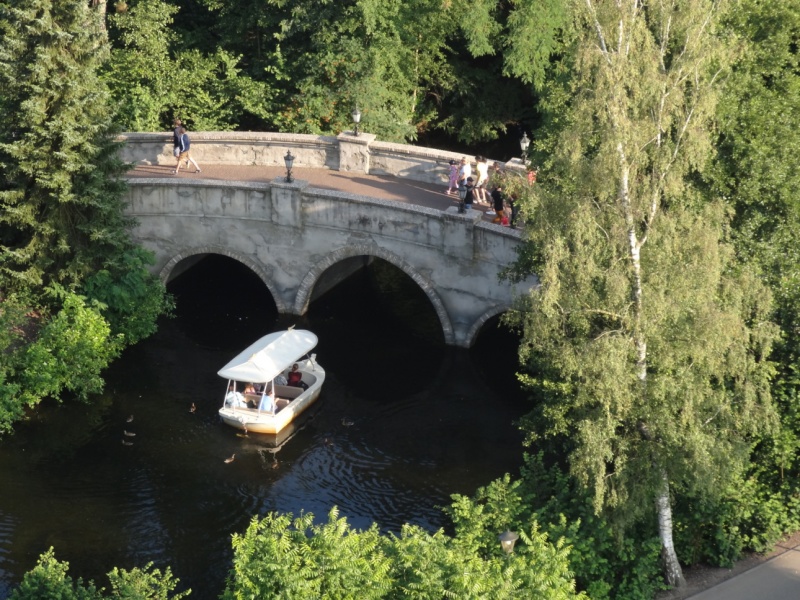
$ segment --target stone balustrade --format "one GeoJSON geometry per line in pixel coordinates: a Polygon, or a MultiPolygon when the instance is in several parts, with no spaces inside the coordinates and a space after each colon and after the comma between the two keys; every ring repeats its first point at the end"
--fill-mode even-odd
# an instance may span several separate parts
{"type": "MultiPolygon", "coordinates": [[[[290,151],[295,158],[294,167],[312,168],[364,173],[374,175],[389,175],[427,183],[447,183],[450,160],[460,160],[463,154],[430,148],[379,141],[373,134],[361,133],[356,137],[352,132],[344,132],[336,136],[263,132],[190,132],[192,153],[201,164],[264,166],[284,166],[284,156],[290,151]]],[[[123,160],[136,164],[170,165],[174,163],[172,151],[172,132],[160,133],[127,133],[120,136],[126,143],[121,155],[123,160]]],[[[518,158],[504,163],[505,170],[524,173],[524,166],[518,158]]]]}

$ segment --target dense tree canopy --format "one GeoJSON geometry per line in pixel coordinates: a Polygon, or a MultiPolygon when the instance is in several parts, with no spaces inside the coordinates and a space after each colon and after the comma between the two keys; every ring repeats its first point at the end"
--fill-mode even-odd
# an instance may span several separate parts
{"type": "Polygon", "coordinates": [[[712,153],[710,130],[729,53],[721,27],[723,3],[676,0],[667,4],[595,2],[575,2],[576,39],[567,56],[571,73],[550,94],[547,107],[559,115],[542,147],[548,150],[545,174],[527,207],[530,248],[517,267],[538,272],[541,285],[520,317],[525,329],[523,356],[541,376],[530,381],[544,392],[535,437],[543,424],[551,434],[568,436],[571,471],[594,490],[596,509],[622,507],[626,519],[656,507],[667,581],[679,585],[683,580],[672,536],[671,489],[711,494],[747,464],[751,439],[775,424],[768,379],[773,369],[768,361],[776,329],[769,323],[770,295],[748,269],[738,266],[727,238],[726,208],[692,188],[690,177],[704,168],[712,153]]]}
{"type": "Polygon", "coordinates": [[[124,346],[153,333],[156,317],[169,307],[163,286],[146,271],[152,258],[131,241],[131,222],[124,214],[122,175],[128,167],[117,158],[118,148],[107,89],[99,77],[99,70],[109,54],[101,10],[79,1],[24,0],[0,3],[0,80],[3,90],[0,114],[0,317],[12,330],[0,346],[0,432],[7,431],[24,410],[46,397],[57,397],[66,392],[84,399],[103,388],[100,373],[124,346]]]}
{"type": "Polygon", "coordinates": [[[508,3],[425,0],[398,1],[368,0],[286,2],[282,0],[220,2],[216,0],[168,3],[161,0],[131,0],[125,11],[108,17],[113,57],[103,71],[119,110],[119,122],[129,130],[157,130],[166,128],[177,115],[197,129],[256,129],[333,134],[352,127],[350,114],[355,104],[362,110],[364,127],[382,139],[394,141],[414,140],[420,134],[438,130],[465,141],[486,140],[532,116],[533,87],[541,87],[550,56],[559,49],[561,29],[568,18],[564,3],[559,0],[537,3],[522,0],[508,3]]]}

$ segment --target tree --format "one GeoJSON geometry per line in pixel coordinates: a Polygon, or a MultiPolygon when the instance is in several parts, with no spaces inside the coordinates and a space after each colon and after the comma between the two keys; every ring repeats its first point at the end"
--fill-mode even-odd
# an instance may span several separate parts
{"type": "Polygon", "coordinates": [[[752,436],[773,426],[775,419],[769,392],[769,354],[776,330],[768,320],[771,299],[755,275],[738,265],[726,236],[728,216],[721,203],[702,199],[690,183],[690,177],[703,169],[711,153],[709,133],[729,49],[719,30],[722,2],[682,0],[660,3],[577,0],[572,3],[576,35],[548,87],[549,131],[543,133],[538,148],[548,154],[538,181],[524,208],[530,238],[513,272],[518,276],[536,272],[541,281],[516,321],[525,328],[521,357],[529,366],[528,382],[543,394],[538,414],[547,434],[564,436],[572,473],[594,491],[595,509],[613,511],[628,522],[656,508],[665,578],[671,586],[684,582],[672,535],[671,495],[688,491],[713,495],[720,481],[746,464],[752,436]]]}
{"type": "Polygon", "coordinates": [[[163,284],[146,271],[153,257],[136,246],[131,239],[132,220],[124,215],[125,184],[121,177],[129,167],[119,159],[107,90],[96,74],[108,51],[101,5],[92,7],[85,1],[22,0],[14,3],[0,2],[0,82],[4,90],[0,115],[0,287],[5,294],[3,311],[24,298],[26,313],[35,314],[25,335],[9,341],[0,356],[0,370],[3,376],[1,429],[5,431],[24,408],[67,389],[82,398],[102,388],[101,371],[124,345],[153,333],[157,316],[170,308],[163,284]]]}
{"type": "MultiPolygon", "coordinates": [[[[775,297],[774,319],[781,327],[782,335],[772,356],[777,365],[778,375],[773,385],[773,395],[780,410],[781,429],[758,445],[753,459],[758,491],[752,504],[737,498],[734,505],[746,516],[739,529],[752,535],[751,547],[768,546],[788,529],[797,527],[796,506],[800,441],[800,380],[797,376],[800,351],[800,175],[795,165],[800,146],[800,58],[796,42],[800,37],[800,2],[796,0],[778,0],[768,3],[749,0],[736,4],[726,21],[744,48],[725,84],[725,92],[718,107],[720,130],[714,160],[705,177],[713,192],[724,197],[734,210],[734,240],[738,253],[757,264],[775,297]]],[[[746,486],[738,486],[736,491],[740,493],[746,486]]]]}
{"type": "Polygon", "coordinates": [[[127,169],[116,157],[105,88],[95,74],[108,52],[98,13],[85,2],[73,1],[53,3],[47,0],[28,0],[0,4],[0,81],[4,90],[4,110],[0,118],[0,275],[0,281],[5,289],[58,283],[68,286],[78,283],[97,266],[97,257],[129,245],[122,209],[123,184],[113,179],[127,169]]]}
{"type": "Polygon", "coordinates": [[[245,111],[264,119],[270,117],[272,92],[266,85],[240,73],[239,57],[216,47],[206,52],[195,49],[180,50],[181,39],[171,27],[179,8],[160,0],[139,0],[127,11],[110,17],[114,48],[109,61],[103,65],[102,78],[109,86],[115,108],[115,121],[128,131],[160,131],[168,128],[177,116],[197,130],[229,130],[241,120],[245,111]]]}

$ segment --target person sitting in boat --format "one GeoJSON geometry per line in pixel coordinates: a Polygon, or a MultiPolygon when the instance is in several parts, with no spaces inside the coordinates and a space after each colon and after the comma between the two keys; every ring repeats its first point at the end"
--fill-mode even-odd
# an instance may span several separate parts
{"type": "Polygon", "coordinates": [[[259,406],[259,410],[266,412],[274,413],[275,409],[274,392],[273,388],[270,386],[267,391],[263,393],[259,406]]]}
{"type": "Polygon", "coordinates": [[[255,384],[249,383],[245,386],[244,393],[244,397],[247,404],[248,408],[258,408],[259,402],[259,397],[261,393],[261,388],[255,384]]]}
{"type": "Polygon", "coordinates": [[[226,395],[225,400],[225,405],[230,407],[237,408],[247,408],[247,403],[244,397],[241,393],[236,390],[235,384],[231,384],[226,395]]]}
{"type": "Polygon", "coordinates": [[[308,389],[308,385],[302,381],[302,374],[299,370],[299,366],[296,362],[292,367],[287,377],[289,386],[302,388],[304,390],[308,389]]]}
{"type": "Polygon", "coordinates": [[[281,385],[285,386],[288,385],[288,381],[286,377],[282,374],[280,374],[275,377],[274,382],[275,385],[281,385]]]}

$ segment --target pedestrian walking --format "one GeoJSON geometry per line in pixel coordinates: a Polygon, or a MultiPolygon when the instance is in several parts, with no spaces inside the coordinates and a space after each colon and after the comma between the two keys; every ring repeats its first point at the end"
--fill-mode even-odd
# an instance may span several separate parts
{"type": "Polygon", "coordinates": [[[458,173],[458,186],[466,185],[467,179],[471,177],[472,171],[470,163],[467,161],[466,157],[462,157],[458,173]]]}
{"type": "Polygon", "coordinates": [[[176,159],[180,153],[180,137],[181,135],[180,130],[182,125],[182,121],[176,117],[173,124],[173,154],[176,159]]]}
{"type": "Polygon", "coordinates": [[[458,183],[459,167],[455,160],[450,159],[449,164],[449,183],[448,188],[446,194],[451,195],[453,191],[457,191],[458,183]]]}
{"type": "Polygon", "coordinates": [[[496,186],[490,194],[493,204],[492,209],[486,212],[486,216],[495,216],[491,222],[501,224],[505,213],[504,194],[501,186],[496,186]]]}
{"type": "MultiPolygon", "coordinates": [[[[515,195],[510,194],[505,197],[505,201],[508,206],[510,210],[510,219],[508,225],[512,228],[516,228],[515,223],[517,219],[519,210],[518,201],[515,195]]],[[[501,224],[506,225],[505,222],[501,224]]]]}
{"type": "MultiPolygon", "coordinates": [[[[180,118],[175,118],[173,124],[173,155],[176,159],[180,156],[181,140],[181,135],[180,131],[182,126],[182,122],[180,118]]],[[[189,164],[187,160],[185,165],[188,169],[189,164]]]]}
{"type": "Polygon", "coordinates": [[[488,205],[486,187],[489,177],[489,169],[488,160],[484,157],[480,155],[476,157],[476,162],[477,180],[475,184],[475,193],[478,203],[488,205]]]}
{"type": "Polygon", "coordinates": [[[202,171],[199,166],[190,154],[190,140],[185,128],[182,125],[179,129],[179,153],[175,170],[173,170],[173,174],[177,174],[180,169],[181,161],[185,160],[187,168],[190,161],[195,167],[195,172],[198,173],[202,171]]]}

